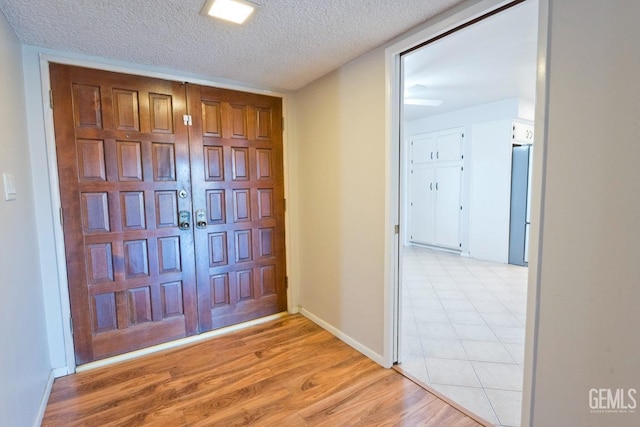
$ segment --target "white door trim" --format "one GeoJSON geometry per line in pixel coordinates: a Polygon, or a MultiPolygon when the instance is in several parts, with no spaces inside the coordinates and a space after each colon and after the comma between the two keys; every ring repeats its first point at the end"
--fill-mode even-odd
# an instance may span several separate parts
{"type": "MultiPolygon", "coordinates": [[[[401,111],[400,107],[402,87],[401,53],[510,3],[503,0],[469,0],[393,42],[385,50],[386,74],[386,106],[387,188],[387,224],[398,224],[401,218],[406,218],[402,201],[405,196],[404,191],[406,178],[401,175],[400,162],[405,159],[404,137],[401,124],[401,111]]],[[[530,252],[533,257],[529,266],[528,312],[527,316],[525,368],[522,415],[523,425],[530,425],[535,373],[539,303],[539,286],[540,274],[537,262],[539,247],[539,229],[542,225],[540,214],[541,202],[544,191],[544,168],[546,161],[546,133],[544,127],[546,120],[546,91],[547,83],[546,66],[548,27],[548,0],[540,0],[539,22],[537,96],[536,105],[536,138],[539,143],[533,173],[534,186],[541,188],[534,195],[532,210],[533,220],[540,222],[540,227],[535,227],[530,242],[530,252]]],[[[398,360],[399,332],[399,312],[401,305],[401,293],[399,288],[402,271],[396,268],[402,254],[402,245],[398,245],[398,239],[386,239],[385,246],[385,257],[384,344],[383,356],[385,366],[390,366],[398,360]]],[[[406,224],[400,223],[401,231],[406,224]]]]}

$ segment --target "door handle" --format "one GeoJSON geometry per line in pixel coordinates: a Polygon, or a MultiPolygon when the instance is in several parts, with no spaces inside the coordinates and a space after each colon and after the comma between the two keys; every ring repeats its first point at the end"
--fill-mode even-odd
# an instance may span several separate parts
{"type": "Polygon", "coordinates": [[[207,221],[206,214],[205,210],[201,209],[196,211],[196,227],[199,229],[205,229],[207,226],[207,221]]]}
{"type": "Polygon", "coordinates": [[[190,225],[190,212],[188,211],[182,210],[184,211],[179,211],[179,228],[182,230],[190,230],[191,226],[190,225]]]}

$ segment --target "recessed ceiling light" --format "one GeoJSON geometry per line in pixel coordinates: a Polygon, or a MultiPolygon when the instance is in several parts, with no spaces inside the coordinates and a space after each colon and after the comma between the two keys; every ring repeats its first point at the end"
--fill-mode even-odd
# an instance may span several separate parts
{"type": "Polygon", "coordinates": [[[248,17],[252,14],[255,8],[250,2],[243,0],[208,0],[203,8],[202,13],[207,15],[213,17],[229,21],[234,23],[241,24],[245,22],[248,17]]]}

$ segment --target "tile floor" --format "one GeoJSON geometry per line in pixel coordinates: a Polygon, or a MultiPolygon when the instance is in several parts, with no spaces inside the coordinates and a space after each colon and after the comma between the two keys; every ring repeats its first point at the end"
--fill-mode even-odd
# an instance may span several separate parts
{"type": "Polygon", "coordinates": [[[410,246],[404,248],[403,271],[400,367],[425,383],[488,421],[501,426],[519,426],[521,409],[527,277],[527,268],[478,260],[432,249],[410,246]]]}

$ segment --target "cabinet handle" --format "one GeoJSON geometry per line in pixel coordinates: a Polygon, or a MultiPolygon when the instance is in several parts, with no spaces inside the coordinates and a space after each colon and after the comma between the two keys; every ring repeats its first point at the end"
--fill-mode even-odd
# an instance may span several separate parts
{"type": "Polygon", "coordinates": [[[433,183],[430,183],[430,190],[433,190],[433,183]]]}
{"type": "Polygon", "coordinates": [[[433,159],[433,152],[430,152],[430,157],[432,161],[433,159]]]}
{"type": "Polygon", "coordinates": [[[436,186],[436,190],[438,190],[438,183],[436,183],[435,188],[436,186]]]}
{"type": "Polygon", "coordinates": [[[436,159],[439,159],[439,151],[437,151],[436,154],[436,159]]]}

